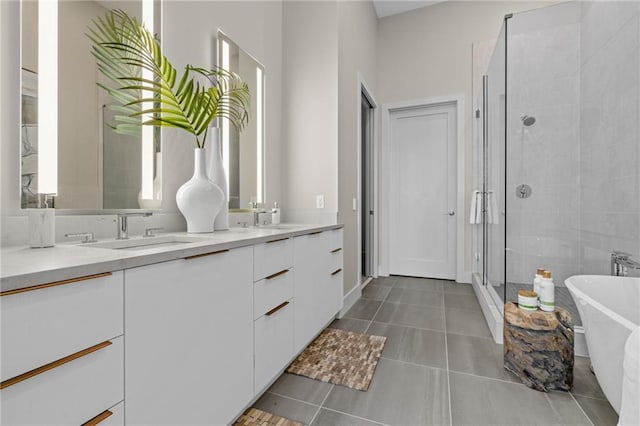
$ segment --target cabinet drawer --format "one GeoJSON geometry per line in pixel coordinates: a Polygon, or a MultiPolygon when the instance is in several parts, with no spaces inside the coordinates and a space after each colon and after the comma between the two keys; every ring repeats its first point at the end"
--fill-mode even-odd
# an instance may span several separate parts
{"type": "Polygon", "coordinates": [[[124,426],[124,401],[109,409],[104,411],[82,425],[83,426],[124,426]]]}
{"type": "Polygon", "coordinates": [[[27,379],[4,388],[0,393],[2,408],[1,423],[8,425],[43,425],[82,424],[124,399],[123,337],[111,340],[111,344],[27,379]]]}
{"type": "Polygon", "coordinates": [[[329,312],[330,316],[333,316],[343,308],[343,289],[344,273],[341,265],[339,269],[334,270],[330,276],[329,284],[330,288],[329,293],[329,312]]]}
{"type": "Polygon", "coordinates": [[[293,244],[291,238],[279,238],[275,237],[272,241],[254,246],[254,282],[293,266],[293,244]]]}
{"type": "Polygon", "coordinates": [[[254,319],[257,319],[281,303],[293,297],[293,271],[289,269],[285,269],[255,283],[254,284],[254,319]]]}
{"type": "Polygon", "coordinates": [[[338,269],[343,268],[343,250],[341,249],[334,249],[334,251],[330,252],[329,272],[333,272],[337,270],[338,269]]]}
{"type": "Polygon", "coordinates": [[[294,333],[293,322],[294,318],[293,313],[294,308],[292,301],[269,315],[265,315],[256,320],[254,324],[255,348],[255,368],[254,372],[255,376],[255,394],[260,393],[267,384],[283,369],[287,366],[294,354],[294,333]]]}
{"type": "Polygon", "coordinates": [[[343,230],[341,229],[335,229],[327,232],[329,233],[329,234],[331,250],[333,250],[339,248],[343,248],[343,230]]]}
{"type": "Polygon", "coordinates": [[[119,271],[105,276],[84,277],[80,280],[50,287],[0,296],[2,327],[1,381],[11,378],[104,341],[117,337],[123,333],[123,272],[119,271]]]}

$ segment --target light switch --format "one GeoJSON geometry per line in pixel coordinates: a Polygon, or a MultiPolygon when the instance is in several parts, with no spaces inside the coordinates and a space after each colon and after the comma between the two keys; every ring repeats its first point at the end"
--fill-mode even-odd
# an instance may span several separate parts
{"type": "Polygon", "coordinates": [[[325,203],[324,196],[322,195],[317,195],[316,198],[316,208],[321,209],[322,209],[325,207],[325,203]]]}
{"type": "Polygon", "coordinates": [[[357,198],[353,198],[352,203],[352,207],[353,211],[357,211],[357,198]]]}

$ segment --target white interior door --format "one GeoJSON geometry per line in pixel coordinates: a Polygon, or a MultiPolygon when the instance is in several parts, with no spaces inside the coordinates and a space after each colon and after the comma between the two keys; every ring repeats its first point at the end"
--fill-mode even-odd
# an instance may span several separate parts
{"type": "Polygon", "coordinates": [[[455,279],[456,271],[456,222],[455,215],[462,212],[456,212],[456,152],[457,130],[456,103],[448,103],[390,111],[390,173],[389,262],[389,270],[391,274],[434,278],[455,279]]]}

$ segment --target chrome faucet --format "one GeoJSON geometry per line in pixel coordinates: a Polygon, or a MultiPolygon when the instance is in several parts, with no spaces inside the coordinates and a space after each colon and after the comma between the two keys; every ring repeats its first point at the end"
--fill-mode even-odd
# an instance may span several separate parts
{"type": "Polygon", "coordinates": [[[640,263],[631,259],[630,260],[631,254],[619,251],[613,251],[611,254],[611,276],[627,276],[628,272],[628,269],[633,269],[640,270],[640,263]]]}
{"type": "Polygon", "coordinates": [[[153,214],[150,212],[137,212],[135,213],[123,213],[117,214],[117,235],[116,239],[119,240],[129,239],[128,234],[128,217],[133,216],[149,217],[153,214]]]}
{"type": "Polygon", "coordinates": [[[254,209],[253,210],[253,226],[259,226],[260,224],[260,215],[267,212],[266,211],[264,208],[256,208],[254,209]]]}

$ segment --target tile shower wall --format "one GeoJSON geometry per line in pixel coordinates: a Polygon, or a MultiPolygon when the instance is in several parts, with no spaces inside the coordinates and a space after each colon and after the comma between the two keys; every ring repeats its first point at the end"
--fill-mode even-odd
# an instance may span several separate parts
{"type": "Polygon", "coordinates": [[[507,236],[507,281],[511,283],[531,283],[536,268],[543,267],[552,271],[557,284],[563,284],[565,279],[580,270],[580,198],[580,116],[580,8],[577,3],[567,4],[515,15],[508,23],[507,82],[508,109],[507,124],[507,236]],[[532,196],[523,199],[516,196],[516,189],[521,183],[532,187],[532,196]],[[535,124],[524,127],[522,118],[526,115],[535,117],[535,124]]]}
{"type": "Polygon", "coordinates": [[[580,137],[581,141],[580,162],[581,187],[580,196],[580,236],[582,249],[579,257],[585,274],[608,274],[610,253],[613,249],[630,252],[636,259],[640,259],[640,135],[639,131],[640,115],[639,101],[640,97],[640,2],[586,2],[581,4],[581,79],[580,90],[581,104],[580,137]]]}

